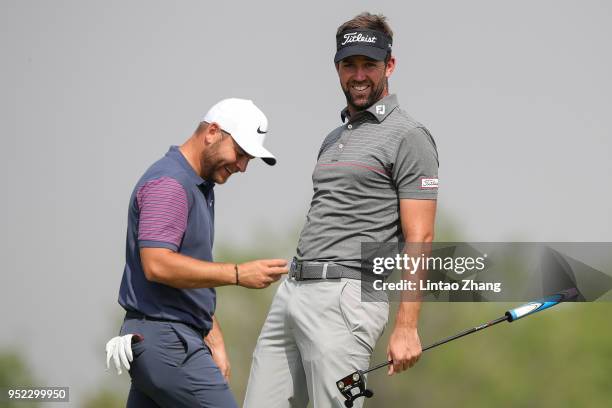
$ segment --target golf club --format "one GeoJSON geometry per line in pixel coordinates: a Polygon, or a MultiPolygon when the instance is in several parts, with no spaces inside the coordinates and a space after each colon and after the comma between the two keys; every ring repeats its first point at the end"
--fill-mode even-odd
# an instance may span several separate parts
{"type": "MultiPolygon", "coordinates": [[[[574,299],[578,296],[578,292],[576,288],[572,288],[554,294],[539,300],[530,302],[513,309],[506,311],[504,315],[496,319],[472,328],[467,329],[455,335],[441,340],[423,348],[423,352],[457,339],[484,329],[505,321],[512,322],[521,318],[549,308],[563,302],[574,299]]],[[[358,370],[339,380],[336,384],[339,390],[346,399],[344,403],[347,408],[351,408],[355,400],[360,397],[371,398],[374,394],[372,390],[367,389],[365,374],[374,371],[392,364],[392,361],[387,361],[365,370],[358,370]]]]}

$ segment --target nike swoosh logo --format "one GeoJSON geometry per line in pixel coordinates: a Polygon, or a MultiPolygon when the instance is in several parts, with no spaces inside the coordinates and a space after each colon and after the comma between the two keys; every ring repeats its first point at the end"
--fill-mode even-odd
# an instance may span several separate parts
{"type": "Polygon", "coordinates": [[[266,131],[262,131],[261,132],[260,127],[258,127],[257,132],[259,134],[265,134],[268,132],[266,131]]]}

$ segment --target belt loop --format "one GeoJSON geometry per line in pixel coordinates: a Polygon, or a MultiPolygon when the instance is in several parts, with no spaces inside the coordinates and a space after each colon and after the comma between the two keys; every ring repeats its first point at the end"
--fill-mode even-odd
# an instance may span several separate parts
{"type": "Polygon", "coordinates": [[[322,277],[320,278],[324,279],[327,279],[327,272],[328,264],[327,262],[323,264],[322,277]]]}

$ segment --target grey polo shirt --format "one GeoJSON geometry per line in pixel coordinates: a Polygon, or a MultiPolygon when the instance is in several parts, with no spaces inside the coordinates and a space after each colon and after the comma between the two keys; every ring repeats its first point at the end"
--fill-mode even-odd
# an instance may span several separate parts
{"type": "Polygon", "coordinates": [[[344,124],[331,132],[325,139],[321,147],[312,177],[314,193],[304,228],[301,233],[297,250],[298,260],[332,262],[351,267],[359,267],[361,262],[361,242],[390,242],[404,240],[399,215],[399,199],[437,199],[438,181],[438,156],[434,139],[425,127],[413,119],[399,107],[396,95],[388,95],[370,108],[349,118],[346,108],[342,113],[344,124]]]}

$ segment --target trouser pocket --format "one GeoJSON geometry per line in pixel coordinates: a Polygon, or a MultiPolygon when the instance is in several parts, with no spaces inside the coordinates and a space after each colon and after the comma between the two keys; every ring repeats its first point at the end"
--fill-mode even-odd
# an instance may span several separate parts
{"type": "Polygon", "coordinates": [[[159,354],[161,358],[166,364],[177,367],[182,365],[188,356],[189,350],[188,344],[184,337],[175,328],[173,323],[163,323],[159,329],[158,335],[159,339],[158,345],[159,349],[159,354]]]}
{"type": "Polygon", "coordinates": [[[358,343],[366,348],[371,355],[377,342],[383,332],[388,320],[389,306],[388,301],[375,302],[371,301],[362,301],[361,296],[361,282],[357,280],[348,280],[343,286],[340,294],[339,305],[342,316],[348,329],[358,343]]]}

